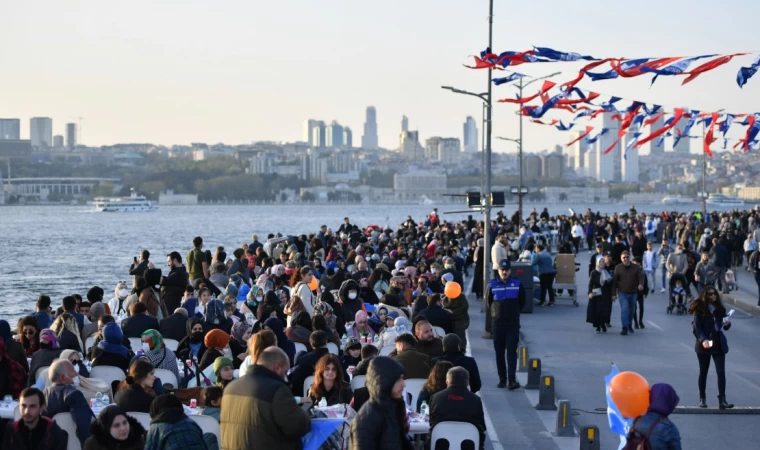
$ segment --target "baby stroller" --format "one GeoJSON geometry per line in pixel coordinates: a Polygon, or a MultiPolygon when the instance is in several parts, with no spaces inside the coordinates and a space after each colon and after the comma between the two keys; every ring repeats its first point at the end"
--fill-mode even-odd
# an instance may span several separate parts
{"type": "Polygon", "coordinates": [[[729,291],[734,291],[738,290],[738,286],[736,280],[735,274],[733,270],[729,269],[726,272],[725,276],[726,290],[729,291]]]}
{"type": "Polygon", "coordinates": [[[669,303],[666,312],[671,315],[675,311],[677,315],[683,315],[687,313],[687,303],[691,297],[691,293],[689,287],[686,277],[682,274],[675,273],[671,276],[669,284],[669,303]],[[681,283],[681,287],[677,287],[676,284],[679,280],[681,283]]]}

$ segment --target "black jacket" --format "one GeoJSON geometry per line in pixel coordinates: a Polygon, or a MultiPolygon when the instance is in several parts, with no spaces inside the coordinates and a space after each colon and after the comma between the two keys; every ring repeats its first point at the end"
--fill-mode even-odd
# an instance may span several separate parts
{"type": "Polygon", "coordinates": [[[188,317],[182,314],[177,313],[173,313],[159,322],[159,330],[164,339],[173,339],[179,342],[187,336],[186,328],[186,324],[188,320],[188,317]]]}
{"type": "Polygon", "coordinates": [[[360,294],[360,287],[358,283],[352,279],[348,279],[342,283],[338,293],[339,297],[342,302],[343,318],[345,322],[354,322],[356,313],[360,310],[362,310],[363,304],[360,294]],[[357,297],[352,300],[348,298],[348,290],[355,290],[357,293],[357,297]]]}
{"type": "Polygon", "coordinates": [[[4,450],[66,450],[68,443],[68,433],[60,428],[52,419],[42,416],[40,416],[38,425],[33,432],[36,434],[42,432],[43,435],[38,445],[31,447],[27,446],[21,427],[22,419],[9,422],[5,429],[0,447],[4,450]]]}
{"type": "Polygon", "coordinates": [[[158,320],[156,318],[146,314],[137,314],[124,319],[121,324],[123,335],[127,338],[140,338],[145,331],[149,329],[153,329],[157,330],[160,328],[158,320]]]}
{"type": "Polygon", "coordinates": [[[115,396],[115,403],[126,412],[139,412],[150,413],[150,404],[156,397],[152,394],[144,390],[142,386],[135,382],[118,391],[115,396]]]}
{"type": "MultiPolygon", "coordinates": [[[[519,285],[517,301],[512,300],[494,301],[494,289],[500,289],[504,283],[501,279],[495,279],[490,282],[486,289],[485,297],[489,308],[491,307],[492,321],[497,321],[506,324],[519,326],[520,322],[520,315],[526,301],[525,289],[522,284],[519,285]]],[[[507,284],[516,282],[516,279],[511,277],[507,280],[507,284]]]]}
{"type": "Polygon", "coordinates": [[[77,351],[81,354],[83,351],[80,346],[78,336],[67,329],[63,329],[58,337],[58,344],[60,349],[64,350],[69,349],[77,351]]]}
{"type": "Polygon", "coordinates": [[[128,372],[130,359],[128,351],[127,357],[123,357],[119,354],[107,352],[95,347],[93,351],[92,367],[101,366],[112,366],[121,368],[126,373],[128,372]]]}
{"type": "Polygon", "coordinates": [[[477,364],[475,359],[467,356],[459,350],[455,352],[445,352],[441,357],[433,359],[432,363],[433,367],[438,361],[447,361],[451,363],[455,366],[463,367],[468,371],[470,383],[470,392],[477,393],[481,388],[481,381],[477,364]]]}
{"type": "Polygon", "coordinates": [[[441,327],[446,334],[453,333],[454,331],[453,323],[451,315],[448,311],[444,310],[440,305],[433,305],[427,307],[421,314],[434,326],[441,327]]]}
{"type": "Polygon", "coordinates": [[[404,427],[406,411],[405,402],[391,398],[392,387],[403,374],[403,367],[398,363],[387,357],[379,356],[372,361],[373,370],[369,371],[366,380],[366,386],[370,399],[362,405],[351,424],[351,431],[350,450],[411,450],[412,446],[404,432],[404,427]]]}
{"type": "Polygon", "coordinates": [[[54,360],[59,359],[62,349],[58,348],[56,349],[40,349],[32,355],[28,377],[28,385],[32,386],[36,381],[36,371],[43,367],[50,366],[54,360]]]}
{"type": "Polygon", "coordinates": [[[185,292],[185,288],[188,286],[189,280],[187,271],[184,266],[172,268],[169,274],[162,279],[160,283],[161,289],[161,296],[169,314],[173,314],[174,310],[180,306],[185,292]]]}
{"type": "Polygon", "coordinates": [[[352,390],[346,382],[341,386],[335,386],[329,391],[325,391],[324,387],[320,386],[316,392],[309,391],[309,395],[312,400],[314,405],[318,404],[321,399],[325,398],[328,406],[331,406],[339,404],[349,404],[353,396],[352,390]]]}
{"type": "Polygon", "coordinates": [[[85,443],[83,450],[143,450],[145,447],[145,438],[146,430],[138,420],[128,415],[126,416],[130,429],[129,434],[126,440],[122,441],[115,440],[110,434],[110,430],[104,430],[100,422],[96,420],[92,422],[90,426],[91,436],[85,443]]]}
{"type": "MultiPolygon", "coordinates": [[[[293,394],[297,396],[304,396],[303,384],[307,377],[314,375],[314,370],[317,363],[322,356],[329,354],[329,350],[326,348],[318,348],[311,352],[302,355],[299,360],[293,371],[289,376],[289,380],[293,394]]],[[[344,375],[344,379],[348,379],[347,375],[344,375]]]]}
{"type": "Polygon", "coordinates": [[[710,250],[710,262],[717,267],[722,268],[731,267],[731,263],[730,256],[728,249],[720,242],[710,250]]]}
{"type": "Polygon", "coordinates": [[[441,422],[448,421],[456,421],[470,423],[476,426],[480,435],[479,449],[484,449],[484,437],[486,429],[484,415],[483,405],[480,397],[472,393],[465,387],[450,387],[433,395],[430,407],[430,429],[432,430],[435,425],[441,422]]]}

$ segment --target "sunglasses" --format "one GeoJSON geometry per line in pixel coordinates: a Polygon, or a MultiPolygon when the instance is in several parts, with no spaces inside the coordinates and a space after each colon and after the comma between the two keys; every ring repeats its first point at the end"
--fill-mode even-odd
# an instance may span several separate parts
{"type": "Polygon", "coordinates": [[[26,335],[33,335],[37,333],[33,330],[27,330],[29,331],[24,331],[23,334],[26,335]]]}
{"type": "Polygon", "coordinates": [[[79,364],[80,362],[80,360],[76,359],[78,360],[71,360],[71,363],[74,364],[79,364]]]}

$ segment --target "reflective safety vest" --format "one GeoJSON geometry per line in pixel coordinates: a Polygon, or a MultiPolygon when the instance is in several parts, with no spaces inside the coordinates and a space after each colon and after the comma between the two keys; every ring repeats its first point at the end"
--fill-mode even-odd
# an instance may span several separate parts
{"type": "Polygon", "coordinates": [[[500,302],[508,300],[518,300],[519,295],[520,281],[519,279],[510,277],[505,283],[500,279],[493,280],[490,284],[491,290],[493,294],[493,302],[500,302]]]}

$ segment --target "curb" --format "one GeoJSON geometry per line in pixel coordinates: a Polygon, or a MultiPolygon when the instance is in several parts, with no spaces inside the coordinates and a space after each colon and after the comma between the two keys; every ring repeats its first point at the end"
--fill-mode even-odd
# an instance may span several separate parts
{"type": "Polygon", "coordinates": [[[725,302],[743,309],[749,313],[753,315],[760,315],[760,307],[756,305],[751,304],[741,299],[735,297],[728,294],[722,297],[725,301],[725,302]]]}
{"type": "Polygon", "coordinates": [[[760,407],[743,407],[737,406],[731,409],[724,409],[722,410],[716,407],[703,408],[688,406],[677,406],[673,413],[674,414],[715,415],[760,415],[760,407]]]}

